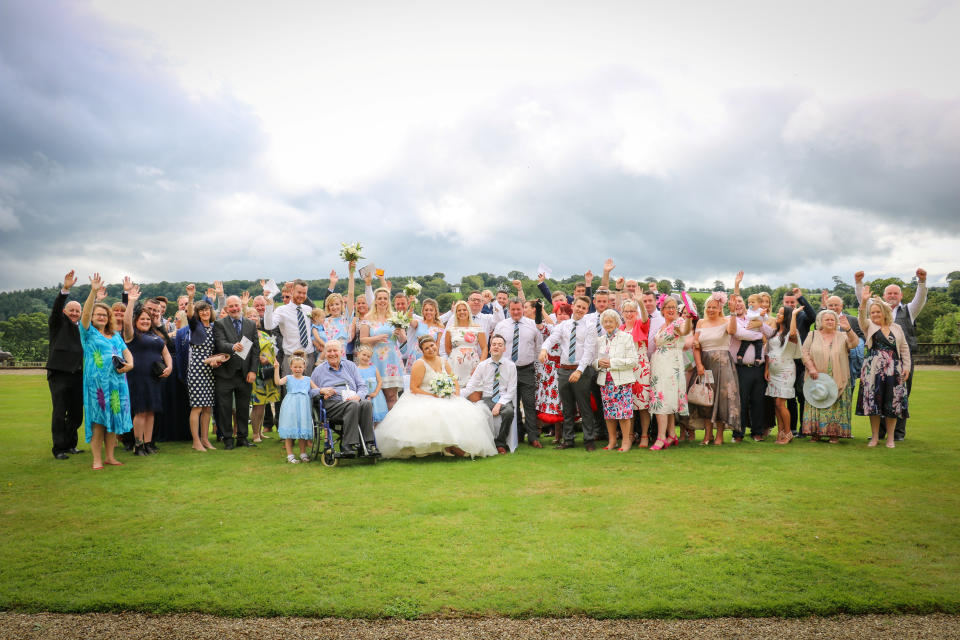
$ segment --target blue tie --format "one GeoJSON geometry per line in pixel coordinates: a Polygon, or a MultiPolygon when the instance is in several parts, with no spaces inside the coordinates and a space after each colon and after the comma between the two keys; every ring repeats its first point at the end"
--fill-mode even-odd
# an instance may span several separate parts
{"type": "Polygon", "coordinates": [[[492,392],[492,399],[494,403],[498,403],[500,396],[500,374],[499,370],[501,362],[493,362],[495,369],[494,379],[493,383],[492,392]]]}
{"type": "Polygon", "coordinates": [[[576,362],[576,339],[577,321],[571,319],[572,325],[569,341],[569,362],[572,364],[576,362]]]}
{"type": "Polygon", "coordinates": [[[242,336],[241,335],[242,324],[242,320],[236,319],[238,320],[234,320],[234,325],[237,332],[238,337],[242,336]]]}
{"type": "Polygon", "coordinates": [[[304,316],[299,305],[297,305],[296,310],[299,333],[301,346],[306,350],[308,343],[308,335],[304,316]]]}

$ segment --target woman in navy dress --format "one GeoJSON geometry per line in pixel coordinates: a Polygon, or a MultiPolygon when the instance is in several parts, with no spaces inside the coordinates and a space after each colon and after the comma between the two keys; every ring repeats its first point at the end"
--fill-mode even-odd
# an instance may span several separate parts
{"type": "Polygon", "coordinates": [[[127,317],[133,318],[131,323],[125,323],[124,338],[134,360],[134,366],[127,376],[133,420],[133,428],[135,439],[135,455],[142,456],[158,452],[152,442],[155,413],[163,410],[163,379],[169,376],[173,369],[172,360],[165,339],[153,332],[153,320],[149,311],[136,304],[139,294],[139,288],[133,286],[128,295],[127,317]]]}

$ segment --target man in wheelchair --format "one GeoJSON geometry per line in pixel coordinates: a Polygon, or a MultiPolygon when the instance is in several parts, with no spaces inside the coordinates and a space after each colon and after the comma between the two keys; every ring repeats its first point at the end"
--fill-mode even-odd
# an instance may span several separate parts
{"type": "Polygon", "coordinates": [[[373,429],[373,409],[372,402],[366,398],[369,392],[366,382],[359,372],[355,364],[343,357],[343,347],[338,340],[330,340],[326,345],[323,352],[324,362],[318,362],[311,376],[318,389],[311,389],[310,395],[314,402],[322,402],[328,419],[332,423],[342,424],[341,457],[353,457],[365,449],[367,455],[379,456],[373,429]]]}

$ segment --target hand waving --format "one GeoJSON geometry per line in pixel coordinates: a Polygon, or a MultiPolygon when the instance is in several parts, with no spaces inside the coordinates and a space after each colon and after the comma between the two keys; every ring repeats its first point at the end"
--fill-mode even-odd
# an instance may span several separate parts
{"type": "Polygon", "coordinates": [[[71,288],[75,285],[78,279],[75,274],[75,270],[71,270],[64,276],[63,285],[63,289],[69,290],[71,288]]]}

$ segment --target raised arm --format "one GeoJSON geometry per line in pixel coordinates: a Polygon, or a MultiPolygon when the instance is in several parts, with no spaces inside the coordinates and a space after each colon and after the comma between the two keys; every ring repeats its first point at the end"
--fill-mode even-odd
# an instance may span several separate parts
{"type": "Polygon", "coordinates": [[[356,262],[352,261],[348,263],[348,280],[347,291],[346,308],[350,317],[354,316],[355,306],[355,274],[356,262]]]}
{"type": "Polygon", "coordinates": [[[734,289],[733,293],[739,297],[741,295],[740,290],[740,286],[744,275],[744,271],[740,270],[735,277],[734,289]]]}
{"type": "Polygon", "coordinates": [[[186,293],[188,300],[185,310],[186,315],[188,320],[193,318],[195,311],[194,300],[196,289],[195,284],[190,283],[186,287],[186,293]]]}
{"type": "Polygon", "coordinates": [[[911,320],[915,322],[925,303],[927,298],[927,294],[926,281],[927,273],[923,268],[918,268],[916,272],[918,283],[913,299],[907,305],[911,320]]]}
{"type": "Polygon", "coordinates": [[[139,286],[132,284],[127,292],[128,298],[128,303],[125,310],[123,318],[123,338],[125,342],[131,341],[134,336],[133,315],[136,304],[139,299],[141,294],[139,286]]]}
{"type": "Polygon", "coordinates": [[[615,265],[611,257],[605,260],[602,273],[600,287],[603,288],[609,289],[609,281],[611,273],[615,267],[615,265]]]}
{"type": "Polygon", "coordinates": [[[90,328],[90,323],[97,293],[102,283],[99,273],[94,273],[90,278],[90,292],[87,299],[84,304],[82,310],[80,322],[84,329],[90,328]]]}

